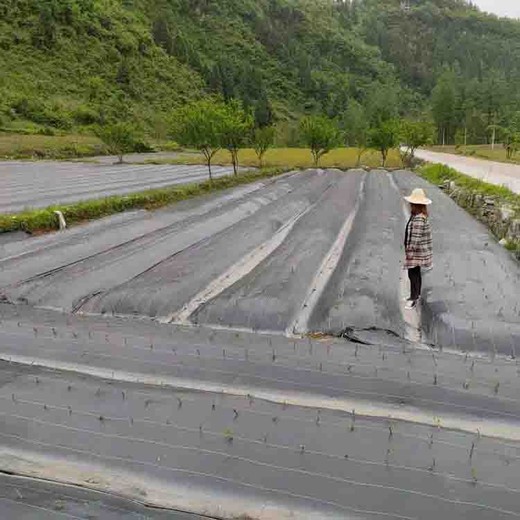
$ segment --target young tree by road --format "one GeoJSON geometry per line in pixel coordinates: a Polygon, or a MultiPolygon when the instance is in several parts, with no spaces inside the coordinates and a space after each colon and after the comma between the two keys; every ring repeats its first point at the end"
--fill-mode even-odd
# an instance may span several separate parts
{"type": "Polygon", "coordinates": [[[118,156],[118,164],[122,164],[123,160],[124,154],[133,151],[136,141],[135,130],[129,123],[119,122],[121,123],[110,124],[98,127],[95,132],[97,136],[106,146],[109,153],[118,156]]]}
{"type": "Polygon", "coordinates": [[[251,114],[246,113],[239,101],[235,100],[231,100],[225,107],[225,116],[222,122],[221,135],[221,145],[230,152],[235,176],[238,174],[238,155],[239,151],[250,139],[254,124],[254,120],[251,114]]]}
{"type": "Polygon", "coordinates": [[[401,158],[404,166],[410,166],[415,156],[415,153],[418,148],[429,144],[432,142],[433,138],[434,129],[430,122],[422,121],[416,121],[404,120],[400,122],[399,137],[402,147],[400,150],[401,158]]]}
{"type": "Polygon", "coordinates": [[[204,155],[208,169],[210,182],[212,179],[211,163],[215,155],[222,146],[222,135],[226,118],[228,114],[228,110],[225,104],[221,101],[211,98],[205,98],[182,107],[173,113],[173,121],[171,133],[173,138],[182,146],[195,148],[200,151],[204,155]]]}
{"type": "Polygon", "coordinates": [[[259,166],[263,168],[263,160],[264,156],[268,149],[272,147],[274,143],[276,130],[273,126],[266,126],[268,127],[259,128],[255,130],[253,140],[253,145],[259,162],[259,166]]]}
{"type": "Polygon", "coordinates": [[[304,118],[300,124],[300,130],[303,142],[311,149],[314,165],[317,167],[322,156],[341,144],[341,135],[338,127],[334,121],[322,116],[310,116],[304,118]]]}
{"type": "Polygon", "coordinates": [[[369,132],[368,143],[370,147],[380,151],[382,158],[382,166],[385,167],[389,151],[398,145],[399,137],[399,123],[394,120],[389,120],[370,130],[369,132]]]}
{"type": "Polygon", "coordinates": [[[520,132],[515,129],[516,128],[507,127],[505,128],[501,128],[500,132],[502,136],[503,146],[506,151],[506,155],[507,159],[512,159],[515,153],[517,153],[520,148],[520,132]]]}

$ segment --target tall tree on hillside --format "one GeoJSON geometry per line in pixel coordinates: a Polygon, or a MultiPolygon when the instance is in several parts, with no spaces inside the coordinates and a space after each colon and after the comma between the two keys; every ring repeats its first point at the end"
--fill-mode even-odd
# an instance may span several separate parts
{"type": "Polygon", "coordinates": [[[41,48],[48,48],[56,43],[58,32],[58,26],[56,18],[56,5],[50,2],[41,2],[39,9],[39,16],[38,25],[33,37],[33,41],[35,45],[41,48]]]}
{"type": "Polygon", "coordinates": [[[481,108],[482,112],[486,114],[488,127],[499,124],[502,113],[507,111],[507,101],[506,82],[502,74],[497,70],[489,70],[480,83],[477,95],[477,99],[481,108]]]}
{"type": "Polygon", "coordinates": [[[506,155],[507,159],[512,159],[515,153],[517,153],[520,149],[520,112],[514,112],[508,119],[506,126],[499,127],[498,131],[502,144],[506,151],[506,155]]]}
{"type": "Polygon", "coordinates": [[[372,127],[380,126],[384,122],[392,120],[398,117],[399,107],[399,98],[401,94],[400,88],[396,83],[380,84],[378,83],[371,87],[364,103],[366,110],[367,119],[372,127]]]}
{"type": "Polygon", "coordinates": [[[341,143],[341,134],[335,121],[322,116],[308,116],[303,119],[300,124],[300,129],[302,140],[311,150],[314,166],[317,167],[322,156],[326,154],[341,143]]]}
{"type": "Polygon", "coordinates": [[[457,94],[455,76],[451,71],[446,71],[439,79],[432,93],[432,114],[437,127],[439,142],[444,145],[453,142],[457,128],[457,94]]]}
{"type": "Polygon", "coordinates": [[[261,95],[254,105],[254,112],[255,124],[259,127],[266,127],[272,125],[274,117],[271,103],[265,91],[262,91],[261,95]]]}
{"type": "Polygon", "coordinates": [[[207,98],[191,103],[175,111],[173,115],[173,121],[171,133],[172,137],[182,146],[191,147],[200,150],[204,156],[208,167],[209,179],[212,180],[212,173],[211,164],[215,155],[222,146],[222,133],[227,115],[227,109],[225,105],[222,101],[211,98],[207,98]]]}

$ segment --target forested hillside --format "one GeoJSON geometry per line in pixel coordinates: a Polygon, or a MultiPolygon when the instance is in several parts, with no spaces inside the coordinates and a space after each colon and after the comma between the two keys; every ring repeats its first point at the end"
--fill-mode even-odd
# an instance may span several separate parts
{"type": "Polygon", "coordinates": [[[213,92],[227,99],[240,98],[254,113],[259,126],[275,121],[290,121],[308,112],[322,112],[341,119],[352,106],[362,106],[370,120],[403,115],[432,117],[446,142],[464,137],[475,142],[487,139],[489,125],[507,123],[520,108],[520,97],[516,87],[520,78],[520,22],[505,20],[480,13],[462,0],[5,0],[0,1],[0,127],[38,131],[69,130],[124,118],[138,123],[148,132],[159,135],[166,133],[170,111],[189,100],[213,92]]]}

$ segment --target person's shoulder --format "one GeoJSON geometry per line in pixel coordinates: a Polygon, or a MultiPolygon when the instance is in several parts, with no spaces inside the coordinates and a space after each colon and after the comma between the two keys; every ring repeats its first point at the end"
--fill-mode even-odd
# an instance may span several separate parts
{"type": "Polygon", "coordinates": [[[428,221],[428,217],[426,215],[420,214],[418,214],[413,217],[414,221],[415,220],[423,222],[427,222],[428,221]]]}

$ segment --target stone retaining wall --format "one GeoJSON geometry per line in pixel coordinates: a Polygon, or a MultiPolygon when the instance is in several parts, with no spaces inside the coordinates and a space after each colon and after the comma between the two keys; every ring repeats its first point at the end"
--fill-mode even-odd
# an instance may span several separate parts
{"type": "Polygon", "coordinates": [[[488,226],[495,236],[499,239],[501,244],[511,250],[517,259],[520,260],[520,218],[518,209],[506,203],[498,197],[482,195],[466,188],[462,188],[453,181],[447,181],[439,187],[442,189],[454,200],[462,207],[488,226]]]}

